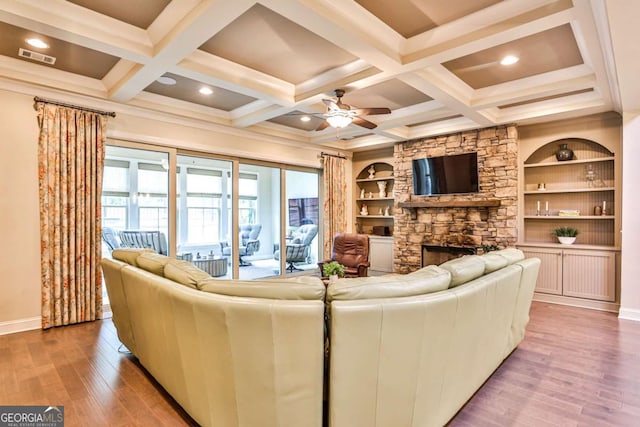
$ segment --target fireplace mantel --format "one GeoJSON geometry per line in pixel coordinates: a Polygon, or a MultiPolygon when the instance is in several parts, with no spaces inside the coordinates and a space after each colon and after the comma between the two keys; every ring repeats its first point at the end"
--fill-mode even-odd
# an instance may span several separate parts
{"type": "Polygon", "coordinates": [[[398,207],[410,210],[412,220],[417,218],[416,208],[454,208],[477,207],[498,207],[502,204],[500,199],[486,199],[484,200],[449,200],[445,201],[441,200],[424,200],[416,201],[398,202],[398,207]]]}

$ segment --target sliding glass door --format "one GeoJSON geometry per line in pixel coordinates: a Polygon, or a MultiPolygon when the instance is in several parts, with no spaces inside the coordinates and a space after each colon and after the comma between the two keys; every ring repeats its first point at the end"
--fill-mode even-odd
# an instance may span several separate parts
{"type": "Polygon", "coordinates": [[[274,167],[240,163],[238,178],[238,213],[237,218],[238,230],[238,245],[237,258],[240,279],[252,279],[279,275],[279,261],[274,257],[277,243],[280,239],[280,202],[281,188],[280,179],[281,173],[280,168],[274,167]]]}
{"type": "Polygon", "coordinates": [[[218,158],[203,153],[179,152],[174,149],[122,142],[122,146],[108,145],[106,149],[103,192],[103,255],[109,257],[112,249],[120,247],[142,247],[189,261],[217,278],[253,279],[295,273],[301,274],[316,271],[319,251],[320,219],[318,190],[319,174],[311,170],[294,170],[283,165],[218,158]]]}
{"type": "Polygon", "coordinates": [[[318,235],[320,220],[318,189],[318,174],[307,172],[291,170],[286,170],[286,219],[287,229],[285,243],[285,249],[286,273],[289,274],[301,271],[315,271],[317,267],[320,239],[318,235]]]}
{"type": "Polygon", "coordinates": [[[168,254],[169,242],[169,208],[168,203],[169,185],[168,174],[169,156],[167,152],[110,146],[106,146],[102,199],[103,256],[108,257],[113,249],[123,246],[133,246],[148,247],[164,254],[168,254]]]}
{"type": "Polygon", "coordinates": [[[178,258],[190,261],[214,277],[225,278],[232,277],[230,265],[231,242],[228,237],[231,226],[231,197],[233,193],[233,183],[231,178],[234,162],[193,156],[178,155],[176,171],[176,197],[177,227],[176,234],[178,258]]]}

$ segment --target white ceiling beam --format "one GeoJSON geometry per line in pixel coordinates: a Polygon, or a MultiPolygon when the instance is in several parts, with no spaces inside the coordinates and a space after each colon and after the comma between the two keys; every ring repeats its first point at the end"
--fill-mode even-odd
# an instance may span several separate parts
{"type": "Polygon", "coordinates": [[[221,0],[211,0],[201,2],[193,9],[163,38],[154,47],[155,55],[142,66],[134,68],[131,73],[110,88],[110,94],[113,99],[124,103],[129,100],[160,76],[167,70],[195,51],[216,33],[223,28],[232,20],[244,13],[254,2],[246,0],[236,0],[232,2],[221,0]]]}

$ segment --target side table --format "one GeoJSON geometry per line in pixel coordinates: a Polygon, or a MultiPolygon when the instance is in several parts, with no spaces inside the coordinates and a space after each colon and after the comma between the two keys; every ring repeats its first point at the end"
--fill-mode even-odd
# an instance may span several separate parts
{"type": "Polygon", "coordinates": [[[218,277],[223,276],[227,274],[227,266],[228,262],[226,257],[218,256],[199,258],[193,259],[191,262],[197,267],[205,271],[213,277],[218,277]]]}

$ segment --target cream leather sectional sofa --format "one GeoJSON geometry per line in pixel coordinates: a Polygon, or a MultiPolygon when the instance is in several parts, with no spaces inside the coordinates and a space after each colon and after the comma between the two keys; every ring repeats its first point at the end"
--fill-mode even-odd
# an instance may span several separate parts
{"type": "Polygon", "coordinates": [[[213,279],[186,261],[178,261],[144,250],[114,250],[114,260],[104,259],[102,263],[114,321],[120,339],[154,377],[199,424],[206,426],[323,426],[323,416],[332,427],[375,426],[444,426],[523,339],[540,260],[526,259],[518,249],[507,249],[480,256],[467,256],[408,274],[338,280],[326,289],[319,279],[308,277],[246,281],[213,279]]]}

